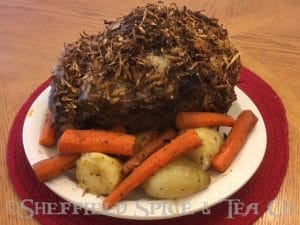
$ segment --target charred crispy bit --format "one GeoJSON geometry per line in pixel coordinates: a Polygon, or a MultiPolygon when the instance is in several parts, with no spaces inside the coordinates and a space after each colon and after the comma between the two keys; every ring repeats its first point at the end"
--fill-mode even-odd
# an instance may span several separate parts
{"type": "Polygon", "coordinates": [[[233,47],[228,38],[227,32],[215,19],[207,17],[199,11],[193,12],[185,7],[180,8],[173,4],[169,6],[159,3],[135,8],[128,15],[111,22],[105,21],[106,29],[98,34],[90,35],[83,32],[79,40],[73,43],[65,45],[62,53],[53,69],[53,80],[49,104],[50,109],[54,115],[56,126],[62,131],[68,128],[111,128],[116,125],[122,123],[129,132],[148,130],[161,130],[174,125],[176,113],[180,111],[204,111],[227,112],[235,98],[234,87],[238,81],[241,64],[239,52],[233,47]]]}

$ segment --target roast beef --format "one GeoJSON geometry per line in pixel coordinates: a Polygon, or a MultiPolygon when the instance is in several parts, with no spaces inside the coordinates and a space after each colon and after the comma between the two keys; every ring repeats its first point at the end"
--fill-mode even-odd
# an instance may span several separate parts
{"type": "Polygon", "coordinates": [[[177,112],[182,111],[209,111],[226,113],[236,97],[234,87],[238,81],[241,64],[239,53],[229,40],[227,32],[217,20],[206,16],[201,11],[191,11],[185,7],[180,8],[173,4],[169,6],[161,4],[149,4],[145,6],[133,9],[128,15],[111,22],[105,21],[106,29],[96,34],[86,34],[84,31],[78,41],[65,45],[63,51],[53,69],[53,79],[49,103],[49,107],[54,116],[55,123],[60,132],[68,128],[84,129],[93,128],[109,129],[118,124],[123,124],[129,132],[148,130],[162,130],[174,125],[177,112]]]}

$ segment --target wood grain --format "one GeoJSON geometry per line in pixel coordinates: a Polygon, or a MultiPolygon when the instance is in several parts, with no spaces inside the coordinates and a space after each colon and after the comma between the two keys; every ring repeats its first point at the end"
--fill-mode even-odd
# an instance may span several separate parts
{"type": "MultiPolygon", "coordinates": [[[[28,225],[38,223],[33,219],[22,219],[22,214],[14,215],[7,213],[7,201],[18,201],[18,200],[8,176],[5,156],[8,132],[14,117],[22,104],[30,94],[38,85],[49,77],[51,65],[55,62],[63,43],[76,40],[82,30],[91,33],[103,29],[103,19],[112,20],[128,12],[132,7],[143,4],[149,1],[111,0],[107,1],[101,0],[71,0],[67,1],[49,0],[42,1],[34,0],[0,0],[0,115],[1,123],[0,130],[1,158],[0,163],[1,167],[0,178],[1,186],[0,224],[28,225]]],[[[300,25],[300,1],[286,0],[263,1],[259,0],[220,0],[216,1],[206,0],[187,0],[179,1],[179,5],[186,5],[195,10],[200,10],[204,9],[209,16],[217,17],[229,31],[232,41],[242,53],[243,64],[258,74],[270,84],[282,99],[287,110],[289,126],[290,152],[290,159],[286,178],[279,194],[275,200],[271,212],[266,213],[254,224],[259,225],[293,225],[298,224],[300,217],[300,180],[297,176],[300,169],[299,157],[300,139],[300,112],[299,108],[300,100],[300,25]]]]}

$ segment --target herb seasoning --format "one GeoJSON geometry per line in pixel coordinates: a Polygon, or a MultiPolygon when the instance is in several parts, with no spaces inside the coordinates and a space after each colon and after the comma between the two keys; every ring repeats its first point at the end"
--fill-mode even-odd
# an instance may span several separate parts
{"type": "Polygon", "coordinates": [[[240,60],[240,54],[229,41],[227,31],[220,25],[216,19],[207,17],[200,11],[191,11],[185,7],[181,8],[173,4],[168,6],[162,3],[157,3],[135,8],[127,15],[114,21],[105,21],[106,29],[96,34],[82,33],[78,41],[65,45],[62,53],[53,69],[53,80],[49,102],[50,109],[54,115],[56,125],[61,132],[67,128],[85,129],[90,128],[99,128],[108,129],[120,123],[124,125],[129,132],[148,130],[162,130],[175,124],[175,116],[180,111],[200,111],[227,112],[232,103],[236,98],[234,91],[234,85],[238,82],[241,65],[240,60]]]}

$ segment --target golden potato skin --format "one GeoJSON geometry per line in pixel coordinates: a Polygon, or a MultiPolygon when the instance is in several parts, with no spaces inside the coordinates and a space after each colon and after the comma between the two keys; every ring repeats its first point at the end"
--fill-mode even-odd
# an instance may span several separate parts
{"type": "Polygon", "coordinates": [[[121,168],[121,163],[116,159],[101,153],[84,153],[76,163],[76,177],[81,187],[91,193],[98,195],[106,195],[110,193],[120,182],[122,180],[123,176],[121,168]]]}
{"type": "Polygon", "coordinates": [[[202,141],[202,145],[193,151],[190,152],[186,155],[195,162],[199,164],[203,170],[207,170],[210,166],[211,161],[215,154],[216,155],[219,151],[221,144],[222,146],[223,140],[220,134],[215,130],[210,128],[205,127],[194,129],[202,141]]]}
{"type": "Polygon", "coordinates": [[[185,157],[183,157],[170,163],[164,167],[146,181],[144,185],[144,189],[147,194],[152,197],[162,199],[178,198],[188,196],[205,188],[209,185],[210,181],[210,177],[201,169],[200,165],[196,163],[185,157]]]}

